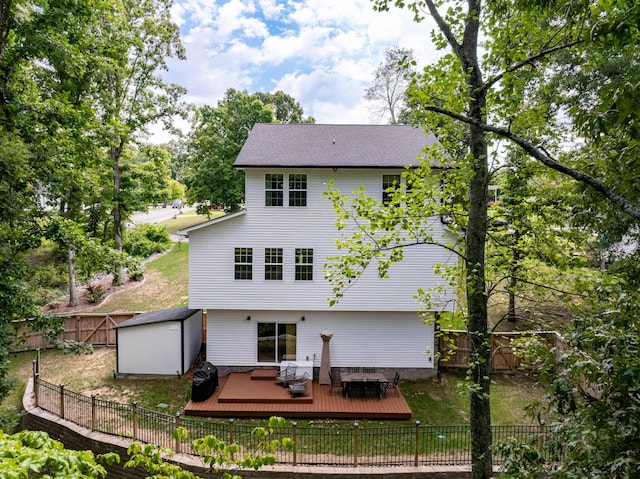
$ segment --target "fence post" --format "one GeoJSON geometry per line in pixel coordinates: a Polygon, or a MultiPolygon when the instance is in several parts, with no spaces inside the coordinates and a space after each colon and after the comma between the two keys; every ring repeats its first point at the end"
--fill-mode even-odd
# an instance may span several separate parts
{"type": "Polygon", "coordinates": [[[538,451],[541,457],[543,455],[545,440],[545,423],[544,419],[539,421],[540,427],[539,426],[538,447],[538,451]]]}
{"type": "Polygon", "coordinates": [[[293,466],[297,466],[297,422],[293,421],[295,422],[292,422],[292,439],[294,443],[293,454],[293,466]]]}
{"type": "Polygon", "coordinates": [[[39,406],[39,373],[34,374],[34,393],[35,407],[38,408],[39,406]]]}
{"type": "MultiPolygon", "coordinates": [[[[233,429],[234,423],[234,419],[230,417],[229,422],[229,445],[233,444],[234,440],[234,427],[233,429]]],[[[231,455],[231,459],[235,461],[235,455],[233,452],[231,455]]]]}
{"type": "Polygon", "coordinates": [[[91,431],[95,431],[96,427],[96,414],[97,410],[96,403],[96,394],[92,394],[91,397],[91,431]]]}
{"type": "Polygon", "coordinates": [[[419,463],[419,458],[420,440],[419,442],[420,434],[419,430],[420,426],[420,421],[416,420],[415,423],[416,428],[415,433],[415,451],[414,462],[414,466],[417,467],[419,463]]]}
{"type": "Polygon", "coordinates": [[[180,434],[178,434],[177,430],[180,426],[180,413],[176,413],[175,418],[175,448],[174,448],[176,453],[181,453],[181,443],[180,434]]]}
{"type": "Polygon", "coordinates": [[[358,421],[354,422],[353,444],[353,452],[354,466],[358,466],[358,434],[359,426],[358,421]]]}
{"type": "Polygon", "coordinates": [[[137,402],[133,401],[131,405],[132,405],[132,418],[133,436],[133,440],[136,440],[137,436],[138,420],[137,406],[137,402]]]}
{"type": "Polygon", "coordinates": [[[60,384],[59,386],[60,394],[60,409],[59,407],[60,413],[60,418],[64,419],[65,417],[64,398],[64,384],[60,384]]]}

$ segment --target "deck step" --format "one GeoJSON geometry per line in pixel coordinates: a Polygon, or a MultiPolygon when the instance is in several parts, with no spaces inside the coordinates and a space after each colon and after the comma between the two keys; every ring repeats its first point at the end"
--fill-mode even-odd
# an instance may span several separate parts
{"type": "Polygon", "coordinates": [[[274,368],[261,368],[259,369],[253,369],[251,373],[251,380],[255,380],[274,381],[278,373],[278,369],[274,368]]]}

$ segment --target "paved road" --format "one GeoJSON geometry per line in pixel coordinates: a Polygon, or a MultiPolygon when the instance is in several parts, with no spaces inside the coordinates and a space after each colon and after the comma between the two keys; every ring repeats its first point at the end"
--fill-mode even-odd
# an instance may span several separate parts
{"type": "Polygon", "coordinates": [[[166,207],[144,213],[135,214],[131,216],[131,222],[135,224],[148,223],[158,223],[171,218],[179,213],[179,211],[186,212],[191,210],[193,208],[182,208],[180,211],[176,208],[166,207]]]}

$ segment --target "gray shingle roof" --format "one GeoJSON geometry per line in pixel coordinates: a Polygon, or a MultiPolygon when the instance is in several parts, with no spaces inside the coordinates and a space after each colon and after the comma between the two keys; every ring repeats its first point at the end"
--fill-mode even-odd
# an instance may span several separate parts
{"type": "Polygon", "coordinates": [[[260,167],[341,167],[366,168],[402,168],[419,163],[418,157],[426,144],[434,144],[437,140],[433,134],[427,134],[422,130],[406,125],[334,125],[312,124],[259,124],[255,124],[234,164],[237,168],[260,167]]]}
{"type": "Polygon", "coordinates": [[[187,307],[182,307],[178,308],[143,313],[134,317],[113,327],[116,328],[122,328],[157,323],[172,321],[183,321],[200,310],[196,309],[190,309],[187,307]]]}

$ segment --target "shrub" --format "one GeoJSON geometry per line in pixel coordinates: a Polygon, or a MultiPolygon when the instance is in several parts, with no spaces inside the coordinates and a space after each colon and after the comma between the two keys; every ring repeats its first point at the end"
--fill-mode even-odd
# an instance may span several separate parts
{"type": "Polygon", "coordinates": [[[95,283],[91,283],[86,286],[86,291],[85,289],[84,295],[90,303],[95,303],[99,302],[102,297],[104,296],[105,292],[100,284],[95,283]]]}
{"type": "Polygon", "coordinates": [[[166,250],[171,242],[165,227],[151,224],[140,224],[128,229],[124,237],[123,246],[124,251],[133,256],[146,258],[152,255],[166,250]]]}

